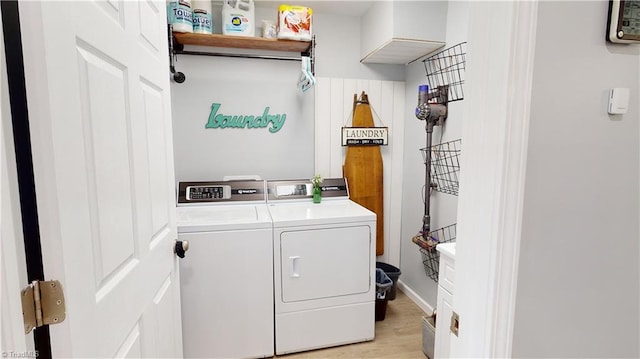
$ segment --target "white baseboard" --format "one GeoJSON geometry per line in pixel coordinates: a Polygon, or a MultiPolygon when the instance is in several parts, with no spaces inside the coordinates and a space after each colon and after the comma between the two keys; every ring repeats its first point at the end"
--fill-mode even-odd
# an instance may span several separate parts
{"type": "Polygon", "coordinates": [[[398,280],[397,287],[400,290],[406,295],[427,314],[430,315],[433,313],[434,308],[425,301],[412,289],[405,284],[400,280],[398,280]]]}

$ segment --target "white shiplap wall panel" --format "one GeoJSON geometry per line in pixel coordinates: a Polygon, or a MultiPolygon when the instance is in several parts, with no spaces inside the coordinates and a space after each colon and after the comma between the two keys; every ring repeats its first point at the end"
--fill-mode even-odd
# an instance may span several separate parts
{"type": "MultiPolygon", "coordinates": [[[[315,173],[330,173],[331,156],[328,156],[326,152],[330,148],[331,122],[331,108],[326,106],[315,106],[315,144],[314,148],[315,168],[315,173]]],[[[331,103],[331,80],[324,78],[318,78],[315,90],[315,102],[320,104],[331,103]]]]}
{"type": "MultiPolygon", "coordinates": [[[[386,121],[384,115],[381,120],[385,122],[384,125],[379,117],[383,115],[380,112],[382,100],[382,95],[381,91],[382,85],[382,81],[369,81],[368,90],[365,90],[369,98],[371,108],[375,126],[387,126],[386,121]]],[[[382,150],[387,146],[382,146],[381,149],[382,150]]]]}
{"type": "Polygon", "coordinates": [[[331,79],[331,90],[330,103],[318,104],[316,101],[316,108],[325,106],[329,108],[331,113],[330,126],[329,130],[330,134],[329,149],[320,149],[330,154],[330,172],[326,175],[323,174],[324,177],[342,177],[342,166],[343,150],[340,144],[340,133],[334,130],[337,127],[341,127],[345,116],[344,110],[345,102],[349,103],[349,100],[345,101],[344,86],[344,81],[340,79],[331,79]]]}
{"type": "Polygon", "coordinates": [[[357,93],[359,98],[362,91],[364,91],[368,94],[370,91],[369,86],[371,81],[367,80],[356,80],[356,91],[353,93],[357,93]]]}
{"type": "MultiPolygon", "coordinates": [[[[397,235],[390,233],[390,218],[393,214],[390,209],[391,199],[391,188],[390,188],[392,173],[391,169],[392,161],[392,153],[397,139],[393,138],[393,144],[391,143],[392,137],[389,137],[389,145],[380,147],[383,160],[383,186],[384,190],[383,197],[384,225],[384,255],[381,257],[387,258],[391,244],[397,235]]],[[[376,126],[384,126],[388,127],[391,133],[394,120],[392,116],[393,100],[393,82],[384,82],[376,81],[376,84],[370,87],[372,96],[375,101],[371,101],[372,97],[370,97],[370,103],[374,119],[376,126]]],[[[385,258],[384,263],[389,261],[385,258]]]]}
{"type": "Polygon", "coordinates": [[[389,169],[392,174],[388,192],[391,198],[389,202],[389,221],[387,227],[389,232],[388,251],[385,249],[386,262],[400,268],[400,244],[402,240],[401,220],[402,210],[402,187],[404,171],[403,163],[404,161],[404,135],[405,111],[405,83],[397,81],[393,83],[393,106],[391,107],[393,123],[389,125],[390,136],[394,141],[391,151],[391,159],[389,169]]]}
{"type": "Polygon", "coordinates": [[[385,253],[377,259],[399,267],[400,258],[402,181],[403,171],[403,149],[405,90],[405,83],[398,81],[382,81],[351,79],[318,78],[315,90],[315,115],[316,119],[315,152],[315,172],[325,177],[342,177],[342,167],[346,150],[341,145],[341,127],[351,126],[354,94],[360,95],[363,90],[367,93],[372,109],[375,125],[389,127],[389,145],[380,147],[383,158],[385,253]]]}

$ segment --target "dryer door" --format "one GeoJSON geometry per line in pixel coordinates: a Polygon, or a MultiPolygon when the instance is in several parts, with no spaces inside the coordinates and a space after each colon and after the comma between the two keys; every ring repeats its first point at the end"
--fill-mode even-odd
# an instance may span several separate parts
{"type": "Polygon", "coordinates": [[[369,225],[331,228],[313,229],[282,231],[280,235],[280,246],[281,254],[280,258],[281,270],[282,302],[286,303],[367,293],[370,288],[371,239],[369,225]]]}

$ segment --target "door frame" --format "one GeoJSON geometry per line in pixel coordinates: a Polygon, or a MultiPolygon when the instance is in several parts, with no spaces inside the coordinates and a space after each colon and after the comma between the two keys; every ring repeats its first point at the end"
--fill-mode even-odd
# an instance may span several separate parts
{"type": "Polygon", "coordinates": [[[8,86],[4,48],[4,37],[0,37],[0,103],[2,103],[0,114],[1,121],[0,132],[0,169],[1,173],[0,182],[1,221],[0,226],[1,231],[0,248],[0,303],[2,320],[0,324],[1,337],[0,342],[0,352],[34,352],[34,342],[32,334],[24,335],[20,295],[21,287],[28,282],[27,278],[22,230],[21,226],[16,165],[8,86]]]}
{"type": "Polygon", "coordinates": [[[512,352],[521,232],[525,184],[531,97],[536,39],[538,0],[510,2],[480,2],[471,4],[466,77],[469,94],[465,99],[463,126],[464,149],[461,168],[460,194],[458,205],[458,231],[456,261],[456,289],[453,308],[460,316],[460,328],[459,337],[452,336],[451,357],[510,357],[512,352]]]}
{"type": "MultiPolygon", "coordinates": [[[[35,182],[30,133],[29,116],[27,106],[27,99],[19,13],[17,1],[0,1],[2,16],[3,34],[8,85],[15,152],[15,161],[19,194],[20,212],[24,244],[26,269],[28,282],[45,279],[38,218],[38,210],[36,201],[35,182]]],[[[47,325],[36,329],[33,333],[35,350],[40,358],[52,358],[49,328],[47,325]]]]}

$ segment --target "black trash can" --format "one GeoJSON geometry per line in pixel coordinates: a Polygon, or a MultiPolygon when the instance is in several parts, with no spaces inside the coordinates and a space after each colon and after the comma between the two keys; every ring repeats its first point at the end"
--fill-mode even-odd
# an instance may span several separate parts
{"type": "Polygon", "coordinates": [[[376,262],[376,268],[382,269],[392,281],[394,283],[387,294],[387,300],[394,300],[396,296],[396,292],[397,284],[399,277],[401,273],[400,269],[392,265],[382,262],[376,262]]]}
{"type": "Polygon", "coordinates": [[[387,295],[389,290],[393,284],[392,280],[388,277],[382,269],[376,269],[376,290],[375,313],[375,321],[381,321],[385,319],[386,313],[386,309],[388,300],[387,295]]]}

